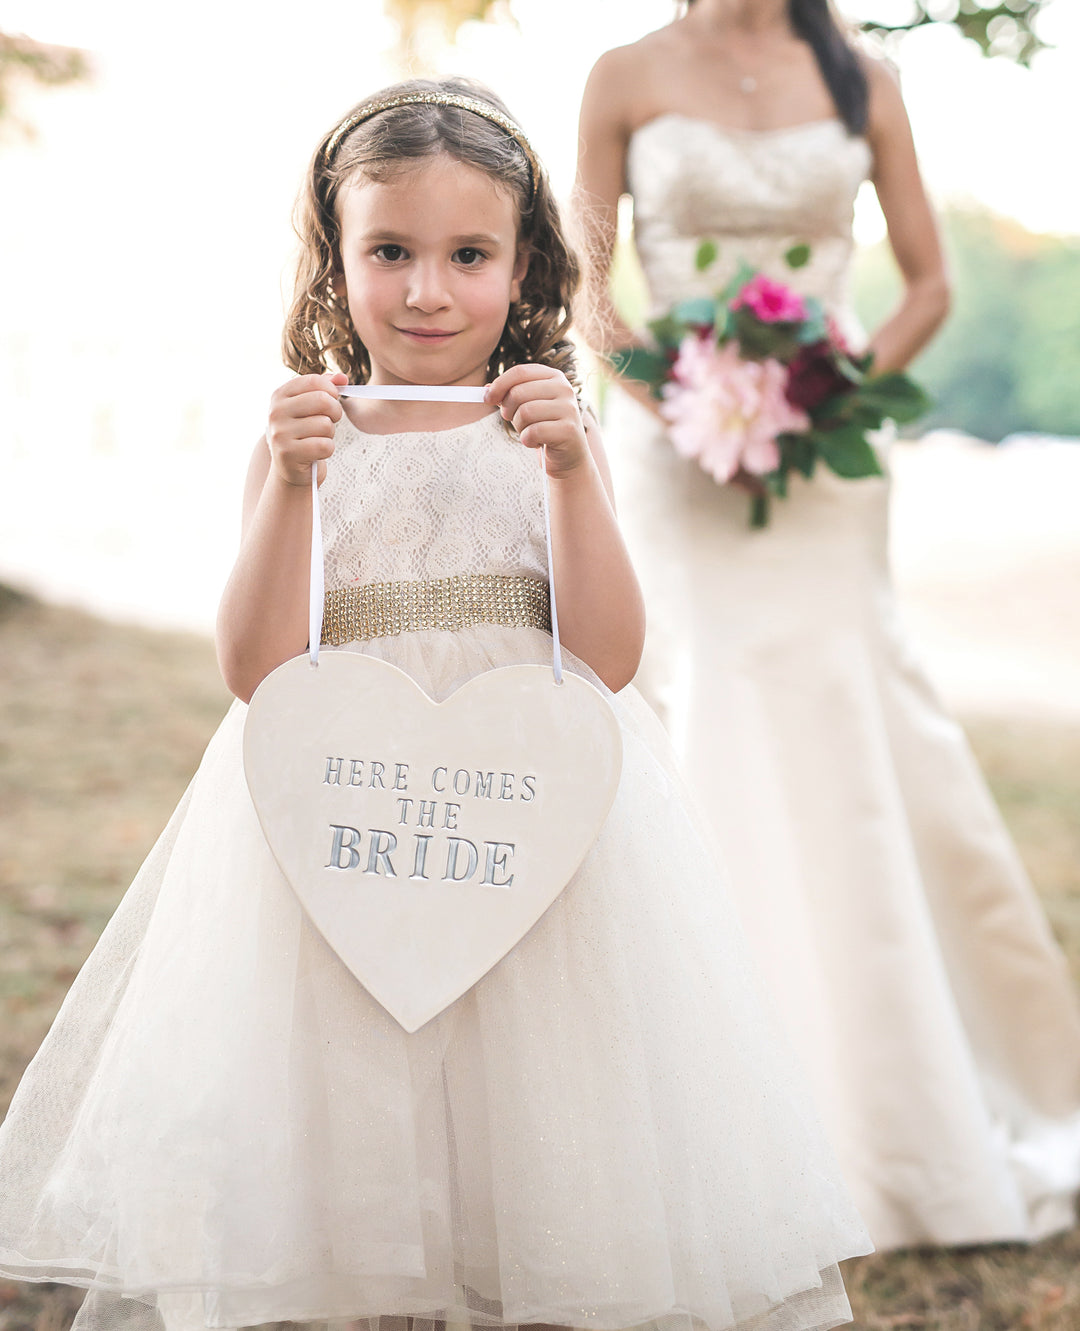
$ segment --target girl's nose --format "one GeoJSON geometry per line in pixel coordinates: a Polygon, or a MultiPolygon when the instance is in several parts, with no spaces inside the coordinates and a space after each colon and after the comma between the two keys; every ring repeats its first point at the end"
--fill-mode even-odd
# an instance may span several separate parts
{"type": "Polygon", "coordinates": [[[406,294],[406,306],[428,313],[447,308],[451,301],[442,265],[433,263],[416,263],[410,270],[410,278],[406,294]]]}

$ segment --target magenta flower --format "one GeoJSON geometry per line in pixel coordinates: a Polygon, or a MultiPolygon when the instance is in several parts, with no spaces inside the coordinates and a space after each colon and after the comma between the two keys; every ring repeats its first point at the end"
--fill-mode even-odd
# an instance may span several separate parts
{"type": "Polygon", "coordinates": [[[747,307],[764,323],[787,322],[800,322],[806,318],[806,308],[802,297],[788,286],[772,280],[762,273],[758,273],[743,286],[730,303],[731,310],[747,307]]]}
{"type": "Polygon", "coordinates": [[[779,466],[780,456],[775,437],[782,432],[807,430],[810,423],[805,413],[792,406],[785,397],[787,369],[775,359],[743,360],[732,342],[719,348],[712,340],[690,335],[683,339],[673,369],[673,379],[662,388],[661,413],[669,423],[672,443],[681,456],[694,459],[719,483],[727,482],[740,466],[755,475],[764,475],[779,466]]]}

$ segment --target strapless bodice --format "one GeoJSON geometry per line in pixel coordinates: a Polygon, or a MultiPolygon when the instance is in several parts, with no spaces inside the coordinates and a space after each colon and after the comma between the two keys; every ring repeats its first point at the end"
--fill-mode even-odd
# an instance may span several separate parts
{"type": "Polygon", "coordinates": [[[653,315],[685,297],[715,293],[741,260],[820,298],[839,315],[848,311],[848,277],[853,249],[852,227],[854,199],[871,166],[871,152],[865,138],[851,135],[839,119],[821,120],[774,131],[737,131],[706,120],[666,113],[646,123],[632,135],[628,155],[628,184],[634,199],[635,242],[649,286],[653,315]],[[693,261],[700,241],[708,236],[717,242],[721,257],[707,272],[697,272],[693,261]],[[782,256],[798,241],[811,245],[811,261],[800,270],[789,270],[782,256]]]}

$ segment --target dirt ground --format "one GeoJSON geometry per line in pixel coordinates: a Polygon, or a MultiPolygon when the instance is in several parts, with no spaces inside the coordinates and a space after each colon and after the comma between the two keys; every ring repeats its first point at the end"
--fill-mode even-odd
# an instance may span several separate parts
{"type": "MultiPolygon", "coordinates": [[[[205,743],[228,704],[208,642],[199,637],[123,627],[0,591],[0,1113],[6,1107],[23,1068],[38,1045],[72,978],[193,772],[205,743]]],[[[1080,1326],[1080,1230],[1029,1249],[1010,1246],[872,1257],[847,1264],[846,1278],[861,1331],[914,1328],[924,1331],[1076,1331],[1080,1326]]],[[[969,733],[1079,979],[1080,961],[1080,724],[997,716],[969,721],[969,733]]],[[[0,1282],[0,1331],[65,1331],[78,1305],[80,1295],[63,1287],[0,1282]]]]}

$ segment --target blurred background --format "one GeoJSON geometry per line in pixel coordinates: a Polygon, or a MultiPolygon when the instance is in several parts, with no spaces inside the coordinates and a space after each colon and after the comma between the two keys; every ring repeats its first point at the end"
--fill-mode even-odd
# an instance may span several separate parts
{"type": "MultiPolygon", "coordinates": [[[[0,148],[0,446],[0,581],[138,622],[207,630],[236,545],[240,479],[281,372],[278,340],[292,249],[291,204],[310,150],[320,133],[359,97],[408,71],[458,71],[481,77],[503,95],[533,137],[563,197],[571,189],[580,88],[598,53],[665,23],[674,0],[355,0],[311,19],[281,0],[248,7],[197,0],[181,9],[149,7],[130,0],[12,0],[0,5],[0,32],[7,32],[0,148]]],[[[1080,718],[1080,640],[1070,597],[1080,566],[1071,500],[1080,476],[1080,451],[1056,441],[1080,433],[1080,203],[1069,148],[1080,72],[1080,7],[1075,0],[844,0],[848,17],[895,28],[874,38],[898,64],[925,172],[944,219],[958,292],[951,321],[915,368],[936,398],[927,445],[898,451],[894,559],[913,623],[948,700],[959,707],[1066,711],[1080,718]],[[967,438],[1007,446],[993,451],[966,445],[967,438]]],[[[858,202],[860,312],[873,324],[898,290],[870,186],[858,202]]]]}
{"type": "MultiPolygon", "coordinates": [[[[291,203],[318,136],[361,96],[407,73],[458,72],[481,78],[503,96],[531,136],[563,199],[572,187],[579,94],[595,57],[670,20],[675,0],[350,0],[328,7],[193,0],[180,8],[123,0],[0,0],[0,926],[0,1109],[74,972],[169,811],[227,701],[207,637],[237,544],[242,477],[282,371],[278,346],[293,249],[291,203]]],[[[840,0],[898,67],[925,175],[943,219],[956,285],[954,314],[914,369],[937,402],[919,437],[894,448],[893,556],[907,620],[946,700],[965,722],[1067,949],[1080,970],[1080,520],[1080,204],[1074,146],[1080,79],[1079,0],[840,0]]],[[[863,1267],[854,1283],[861,1327],[1080,1328],[1079,1252],[1068,1237],[1049,1251],[893,1258],[863,1267]]],[[[899,289],[870,187],[857,201],[858,308],[872,325],[899,289]]],[[[70,1311],[63,1292],[51,1298],[0,1285],[0,1331],[57,1331],[70,1311]]]]}

